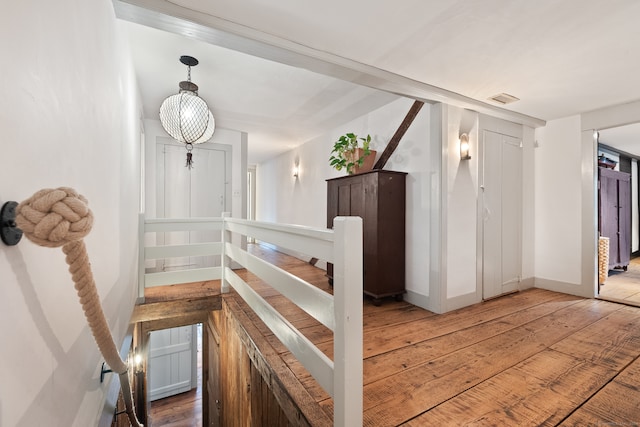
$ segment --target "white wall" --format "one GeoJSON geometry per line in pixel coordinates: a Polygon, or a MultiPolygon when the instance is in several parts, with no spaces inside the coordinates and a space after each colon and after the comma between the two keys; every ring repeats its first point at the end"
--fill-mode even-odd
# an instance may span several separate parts
{"type": "Polygon", "coordinates": [[[539,147],[535,150],[535,261],[536,286],[549,288],[562,283],[571,285],[580,284],[581,278],[582,213],[581,206],[582,150],[580,120],[579,115],[547,122],[546,127],[537,129],[535,136],[539,147]]]}
{"type": "Polygon", "coordinates": [[[527,126],[523,126],[523,160],[522,164],[523,170],[523,218],[522,241],[522,287],[532,287],[535,283],[535,242],[537,229],[536,228],[536,201],[535,197],[536,193],[536,178],[535,174],[536,162],[536,158],[535,153],[536,149],[535,130],[527,126]]]}
{"type": "MultiPolygon", "coordinates": [[[[325,228],[326,224],[326,179],[344,175],[344,171],[338,172],[331,168],[328,161],[334,141],[344,133],[353,132],[361,136],[372,135],[372,149],[378,150],[378,157],[411,107],[413,100],[400,99],[385,106],[303,144],[298,147],[257,166],[257,183],[256,220],[297,224],[325,228]],[[299,165],[299,179],[294,179],[292,170],[297,161],[299,165]]],[[[396,151],[386,165],[384,169],[407,172],[406,259],[406,289],[419,296],[429,296],[429,259],[431,204],[432,186],[440,181],[433,176],[430,152],[430,111],[432,107],[427,104],[422,109],[405,135],[396,151]]]]}
{"type": "Polygon", "coordinates": [[[447,129],[444,137],[443,162],[444,190],[446,198],[442,205],[442,222],[445,232],[442,239],[442,251],[446,255],[442,261],[442,280],[444,292],[441,296],[440,307],[434,302],[430,306],[438,312],[448,311],[482,301],[482,238],[483,215],[478,211],[482,209],[479,191],[482,171],[482,148],[484,131],[490,131],[521,139],[523,145],[522,160],[522,259],[522,277],[529,280],[521,284],[521,288],[532,285],[534,258],[533,189],[534,147],[533,129],[521,125],[452,106],[443,105],[445,119],[443,125],[447,129]],[[461,161],[459,149],[459,136],[463,133],[468,133],[471,159],[461,161]]]}
{"type": "MultiPolygon", "coordinates": [[[[406,300],[435,312],[443,312],[481,301],[482,295],[482,284],[478,277],[481,255],[478,237],[479,139],[483,129],[510,135],[523,139],[523,245],[523,277],[532,279],[534,267],[533,217],[534,195],[533,130],[513,123],[484,116],[481,123],[478,113],[442,104],[424,106],[384,169],[408,172],[407,182],[406,227],[406,300]],[[471,160],[460,161],[458,136],[464,132],[470,136],[471,160]]],[[[382,150],[411,106],[412,100],[401,99],[257,166],[257,220],[291,223],[320,227],[326,227],[326,179],[342,175],[327,166],[333,141],[346,132],[351,131],[359,135],[372,134],[377,149],[382,150]],[[294,164],[299,164],[300,175],[297,180],[291,175],[294,164]]]]}
{"type": "Polygon", "coordinates": [[[637,122],[640,115],[640,100],[589,112],[579,115],[547,122],[547,126],[536,130],[537,147],[536,151],[535,218],[536,239],[535,244],[535,286],[590,297],[596,296],[597,258],[597,225],[596,168],[597,146],[595,131],[637,122]]]}
{"type": "MultiPolygon", "coordinates": [[[[134,75],[126,44],[115,18],[111,1],[99,0],[90,2],[63,0],[55,2],[5,2],[0,17],[0,70],[0,127],[2,131],[0,162],[0,204],[10,200],[22,201],[41,188],[71,186],[87,197],[95,218],[93,229],[85,239],[105,313],[117,344],[122,343],[136,297],[137,257],[137,215],[139,204],[139,104],[134,75]]],[[[60,249],[42,248],[24,239],[18,246],[8,247],[0,244],[0,282],[3,288],[0,303],[0,335],[2,339],[2,362],[0,366],[0,426],[96,426],[108,385],[98,382],[102,358],[87,325],[60,249]]]]}
{"type": "Polygon", "coordinates": [[[478,114],[474,112],[447,105],[446,162],[446,183],[447,188],[446,221],[446,232],[444,238],[446,249],[446,300],[467,295],[472,295],[472,301],[476,303],[477,275],[477,239],[478,165],[480,158],[478,150],[478,114]],[[462,133],[468,133],[471,159],[467,160],[460,160],[459,137],[462,133]]]}

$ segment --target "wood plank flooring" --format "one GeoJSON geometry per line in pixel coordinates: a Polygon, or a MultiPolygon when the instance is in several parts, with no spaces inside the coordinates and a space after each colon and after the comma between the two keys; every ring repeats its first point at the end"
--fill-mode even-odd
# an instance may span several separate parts
{"type": "MultiPolygon", "coordinates": [[[[465,425],[530,426],[638,425],[640,418],[640,309],[597,299],[585,299],[538,289],[530,289],[441,315],[436,315],[406,303],[386,299],[379,308],[364,299],[364,426],[461,426],[465,425]]],[[[240,272],[244,279],[326,354],[332,358],[332,333],[248,272],[240,272]]],[[[246,305],[239,305],[310,394],[328,415],[332,416],[333,402],[317,383],[251,311],[246,305]]],[[[252,252],[271,261],[330,293],[324,271],[299,260],[253,245],[252,252]]],[[[223,298],[237,298],[232,294],[223,298]]]]}
{"type": "Polygon", "coordinates": [[[640,306],[640,257],[631,260],[627,271],[617,270],[610,270],[609,275],[604,284],[600,289],[600,293],[599,297],[608,300],[638,306],[640,306]]]}
{"type": "MultiPolygon", "coordinates": [[[[586,299],[539,289],[531,289],[441,315],[436,315],[406,303],[387,300],[379,307],[364,299],[364,426],[376,426],[545,425],[604,425],[610,423],[636,425],[640,420],[640,309],[600,300],[586,299]]],[[[248,273],[243,273],[246,280],[326,354],[332,358],[332,333],[289,303],[286,299],[248,273]]],[[[246,312],[310,393],[328,414],[332,414],[333,402],[314,380],[253,314],[246,312]]],[[[286,270],[293,270],[312,284],[329,291],[324,272],[297,260],[255,246],[254,253],[270,258],[286,270]]]]}
{"type": "Polygon", "coordinates": [[[211,281],[198,282],[175,285],[160,286],[150,287],[145,289],[145,303],[148,304],[173,301],[177,300],[194,299],[199,299],[207,297],[214,297],[220,295],[220,280],[213,280],[211,281]]]}

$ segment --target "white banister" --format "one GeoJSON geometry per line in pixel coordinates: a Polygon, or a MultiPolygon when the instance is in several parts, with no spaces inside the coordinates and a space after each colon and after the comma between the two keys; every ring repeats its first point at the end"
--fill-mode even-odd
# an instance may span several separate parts
{"type": "Polygon", "coordinates": [[[210,231],[223,230],[223,219],[210,217],[194,218],[168,218],[146,219],[140,214],[140,244],[139,265],[140,269],[139,278],[139,295],[144,298],[144,288],[158,286],[205,281],[216,280],[221,278],[222,267],[193,268],[181,270],[146,273],[145,260],[165,259],[194,256],[219,256],[222,252],[222,242],[212,242],[189,244],[152,246],[148,247],[144,245],[146,233],[158,232],[193,231],[210,231]]]}
{"type": "Polygon", "coordinates": [[[172,271],[167,271],[145,274],[145,286],[150,287],[186,283],[201,282],[205,281],[216,280],[221,277],[221,267],[207,267],[203,268],[196,268],[184,270],[172,271]]]}
{"type": "Polygon", "coordinates": [[[226,243],[232,241],[230,232],[227,228],[227,223],[230,218],[230,213],[225,211],[222,215],[223,222],[223,226],[221,235],[221,239],[223,252],[221,258],[221,264],[222,268],[221,275],[221,293],[228,293],[230,289],[229,287],[229,283],[226,277],[226,271],[227,267],[230,267],[230,260],[228,256],[225,252],[226,243]]]}
{"type": "Polygon", "coordinates": [[[139,270],[138,273],[138,298],[140,301],[144,301],[145,277],[145,237],[146,233],[145,218],[145,213],[139,213],[138,246],[139,244],[138,257],[139,270]]]}
{"type": "Polygon", "coordinates": [[[334,425],[340,427],[361,426],[363,419],[363,310],[362,306],[363,284],[363,242],[362,219],[358,217],[338,217],[334,219],[335,242],[335,258],[333,274],[335,314],[336,327],[334,333],[334,425]]]}
{"type": "Polygon", "coordinates": [[[274,334],[305,367],[327,393],[333,395],[334,372],[333,367],[334,363],[288,321],[245,282],[231,270],[227,269],[226,276],[235,290],[274,334]]]}
{"type": "Polygon", "coordinates": [[[199,243],[175,245],[170,245],[150,247],[145,248],[144,253],[145,259],[156,259],[189,256],[222,255],[222,244],[219,242],[213,242],[211,243],[199,243]]]}
{"type": "Polygon", "coordinates": [[[333,331],[335,327],[334,312],[334,297],[326,292],[291,274],[227,242],[224,249],[233,260],[239,263],[267,283],[320,322],[333,331]]]}
{"type": "Polygon", "coordinates": [[[222,218],[173,218],[169,219],[161,218],[156,219],[147,219],[146,221],[145,232],[157,232],[180,231],[192,231],[215,230],[220,230],[222,227],[222,218]]]}
{"type": "Polygon", "coordinates": [[[247,236],[301,253],[313,254],[317,258],[325,260],[329,262],[333,262],[333,236],[331,230],[322,230],[315,228],[296,225],[287,225],[246,220],[234,218],[228,218],[225,222],[225,226],[229,231],[238,233],[247,236]]]}
{"type": "Polygon", "coordinates": [[[144,297],[144,287],[221,279],[221,292],[227,293],[232,287],[334,400],[334,425],[340,427],[361,426],[363,418],[362,310],[363,276],[362,220],[358,217],[338,217],[334,219],[334,230],[235,219],[225,212],[221,218],[145,219],[140,215],[139,294],[144,297]],[[300,278],[252,254],[232,243],[232,232],[334,263],[334,294],[331,295],[300,278]],[[232,270],[231,266],[239,264],[275,289],[334,333],[334,357],[332,361],[232,270]],[[213,242],[145,247],[145,232],[204,231],[221,230],[221,242],[213,242]],[[221,266],[151,273],[145,273],[145,260],[216,255],[221,256],[221,266]]]}

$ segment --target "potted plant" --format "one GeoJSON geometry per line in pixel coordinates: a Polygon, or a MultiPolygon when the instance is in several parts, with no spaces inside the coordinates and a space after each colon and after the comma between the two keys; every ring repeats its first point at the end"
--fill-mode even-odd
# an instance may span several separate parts
{"type": "Polygon", "coordinates": [[[332,167],[339,171],[345,168],[348,174],[352,174],[366,171],[372,168],[376,152],[370,149],[371,136],[359,137],[353,133],[349,133],[340,136],[338,140],[334,143],[329,160],[332,167]]]}

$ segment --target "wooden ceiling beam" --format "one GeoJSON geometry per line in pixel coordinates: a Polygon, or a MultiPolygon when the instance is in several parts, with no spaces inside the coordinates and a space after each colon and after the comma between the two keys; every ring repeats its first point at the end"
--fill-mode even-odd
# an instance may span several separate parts
{"type": "Polygon", "coordinates": [[[375,170],[383,169],[385,165],[399,144],[402,138],[412,123],[424,104],[422,101],[415,101],[404,119],[387,145],[385,149],[376,163],[373,168],[375,170]]]}

